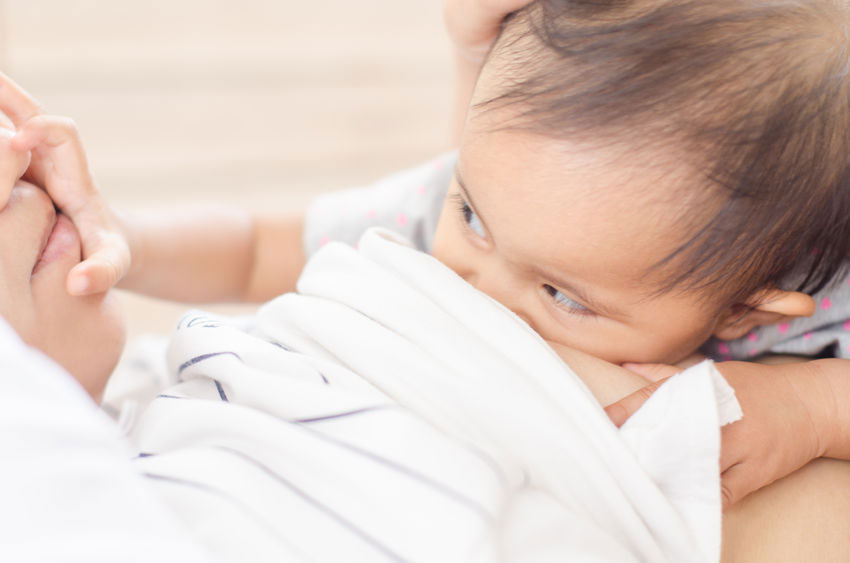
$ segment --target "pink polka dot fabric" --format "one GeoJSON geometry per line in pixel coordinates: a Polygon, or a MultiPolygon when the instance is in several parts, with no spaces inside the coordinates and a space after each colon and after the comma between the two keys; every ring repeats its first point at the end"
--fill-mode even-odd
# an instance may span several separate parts
{"type": "Polygon", "coordinates": [[[366,230],[373,227],[382,227],[393,231],[410,240],[415,247],[426,252],[430,250],[444,200],[453,175],[457,155],[453,152],[438,157],[419,166],[390,175],[369,186],[342,190],[323,195],[312,202],[305,217],[304,248],[306,255],[310,256],[330,241],[354,245],[366,230]]]}
{"type": "Polygon", "coordinates": [[[737,340],[723,341],[714,339],[703,345],[703,352],[717,360],[736,359],[747,359],[767,354],[790,354],[817,357],[831,357],[850,358],[850,278],[838,280],[819,294],[812,296],[816,306],[814,314],[810,317],[798,317],[771,325],[756,327],[745,336],[737,340]]]}

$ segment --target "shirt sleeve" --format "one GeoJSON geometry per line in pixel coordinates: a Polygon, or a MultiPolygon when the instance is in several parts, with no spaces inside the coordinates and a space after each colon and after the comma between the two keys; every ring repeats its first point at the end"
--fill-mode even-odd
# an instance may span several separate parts
{"type": "Polygon", "coordinates": [[[392,230],[408,238],[416,248],[425,252],[431,251],[434,235],[457,158],[456,152],[451,152],[418,166],[391,175],[367,187],[351,188],[320,196],[310,206],[306,214],[303,241],[306,256],[310,256],[323,245],[332,240],[355,245],[364,231],[371,227],[378,226],[392,230]]]}

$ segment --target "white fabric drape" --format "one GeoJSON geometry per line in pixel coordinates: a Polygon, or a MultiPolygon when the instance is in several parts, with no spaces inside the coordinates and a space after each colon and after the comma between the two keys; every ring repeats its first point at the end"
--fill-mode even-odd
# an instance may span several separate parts
{"type": "Polygon", "coordinates": [[[299,281],[298,294],[286,294],[264,306],[250,329],[198,312],[184,318],[167,354],[171,371],[181,382],[153,401],[132,434],[142,454],[137,466],[156,484],[170,505],[208,546],[236,560],[375,561],[718,561],[720,552],[719,427],[741,416],[734,394],[709,361],[689,369],[667,382],[621,430],[614,427],[582,382],[535,332],[515,315],[469,285],[432,257],[412,250],[388,231],[373,229],[364,235],[357,249],[331,242],[312,258],[299,281]]]}

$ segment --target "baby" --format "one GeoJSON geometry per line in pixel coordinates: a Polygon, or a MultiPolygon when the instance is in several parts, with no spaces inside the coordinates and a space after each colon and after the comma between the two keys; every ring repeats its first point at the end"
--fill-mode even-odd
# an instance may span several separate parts
{"type": "MultiPolygon", "coordinates": [[[[645,372],[633,363],[672,364],[687,359],[713,337],[725,342],[747,336],[756,327],[778,324],[816,312],[815,294],[837,278],[850,254],[850,215],[847,62],[844,32],[850,13],[841,1],[807,0],[793,2],[685,1],[593,2],[540,0],[510,15],[484,63],[464,128],[456,166],[441,160],[444,198],[438,218],[410,221],[411,210],[380,202],[377,196],[392,191],[392,180],[374,192],[340,196],[349,215],[320,215],[334,205],[316,205],[306,219],[308,249],[344,231],[353,238],[371,221],[386,217],[401,227],[424,227],[413,238],[467,281],[513,310],[553,346],[566,346],[645,372]],[[351,197],[359,197],[365,212],[354,216],[351,197]],[[336,229],[321,234],[322,224],[336,229]]],[[[3,78],[0,105],[18,128],[13,147],[21,151],[36,150],[28,174],[79,227],[86,259],[68,277],[68,291],[78,295],[104,292],[115,285],[156,296],[187,301],[262,300],[292,289],[304,261],[304,218],[272,216],[250,217],[233,210],[198,210],[169,217],[116,216],[95,192],[74,127],[61,119],[38,115],[38,106],[10,80],[3,78]]],[[[765,366],[728,361],[718,366],[737,393],[746,417],[725,430],[721,463],[726,502],[731,502],[821,456],[850,459],[850,385],[845,360],[822,360],[791,366],[765,366]]],[[[483,30],[505,14],[482,3],[476,24],[483,30]]],[[[635,409],[634,396],[608,409],[617,422],[635,409]]],[[[482,30],[470,43],[490,42],[482,30]]],[[[430,186],[416,180],[413,190],[426,192],[430,186]]],[[[408,197],[401,205],[422,206],[408,197]]]]}

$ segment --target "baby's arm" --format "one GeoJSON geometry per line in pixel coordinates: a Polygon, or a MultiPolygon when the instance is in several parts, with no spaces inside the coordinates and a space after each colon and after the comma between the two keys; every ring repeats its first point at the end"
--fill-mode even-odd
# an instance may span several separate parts
{"type": "Polygon", "coordinates": [[[302,240],[303,216],[298,213],[278,213],[254,214],[224,206],[203,205],[165,211],[125,214],[120,218],[130,245],[133,262],[127,276],[120,282],[120,287],[161,298],[189,302],[240,301],[264,301],[293,289],[305,262],[302,240]]]}

